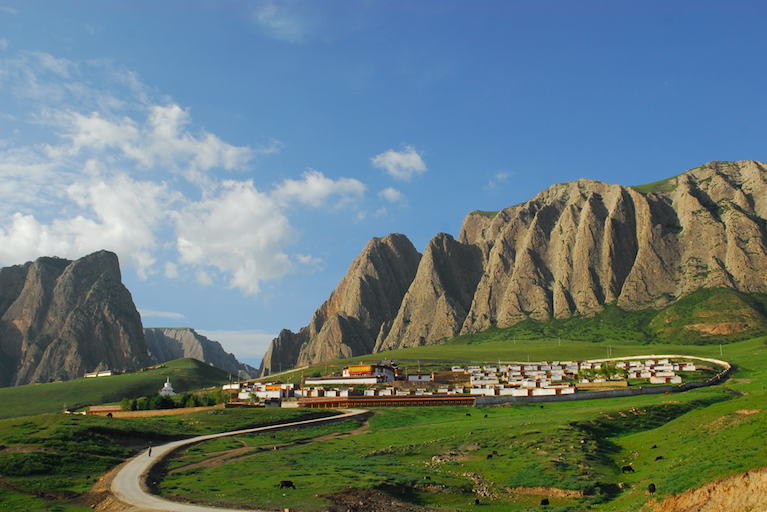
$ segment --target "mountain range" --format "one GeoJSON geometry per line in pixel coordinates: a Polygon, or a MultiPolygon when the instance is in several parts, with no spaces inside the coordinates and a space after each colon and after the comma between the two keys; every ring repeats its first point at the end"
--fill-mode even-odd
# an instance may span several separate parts
{"type": "MultiPolygon", "coordinates": [[[[526,320],[539,321],[595,316],[611,305],[630,311],[666,308],[697,290],[722,287],[746,294],[767,293],[767,171],[763,163],[752,161],[712,162],[659,182],[635,187],[608,184],[586,179],[551,186],[528,201],[497,212],[472,211],[465,218],[457,240],[445,233],[436,234],[421,255],[404,235],[392,234],[369,242],[324,304],[315,312],[308,325],[295,333],[283,329],[267,350],[260,369],[263,376],[298,365],[407,347],[438,344],[457,335],[482,331],[494,326],[505,328],[526,320]]],[[[716,334],[749,330],[749,322],[728,322],[724,314],[718,324],[704,323],[699,326],[699,339],[716,334]]]]}
{"type": "Polygon", "coordinates": [[[130,293],[122,283],[118,258],[113,252],[99,251],[75,261],[54,257],[44,257],[32,262],[0,269],[0,387],[73,379],[95,370],[134,370],[183,357],[192,357],[246,379],[258,374],[257,370],[236,360],[234,356],[225,352],[219,343],[208,339],[189,328],[144,329],[130,293]]]}

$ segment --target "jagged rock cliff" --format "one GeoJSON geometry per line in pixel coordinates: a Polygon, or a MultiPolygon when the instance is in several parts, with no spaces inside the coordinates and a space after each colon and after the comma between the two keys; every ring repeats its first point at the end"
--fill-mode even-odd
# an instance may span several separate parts
{"type": "Polygon", "coordinates": [[[574,314],[593,315],[607,303],[615,302],[622,308],[630,310],[664,306],[700,287],[724,286],[746,293],[767,291],[767,229],[767,174],[763,163],[747,161],[733,163],[713,162],[657,184],[634,188],[583,180],[553,186],[526,203],[502,210],[485,230],[492,238],[473,232],[460,235],[462,240],[475,239],[492,245],[471,309],[462,328],[463,333],[485,330],[495,322],[500,327],[510,326],[528,317],[538,320],[569,317],[574,314]]]}
{"type": "Polygon", "coordinates": [[[234,355],[226,352],[219,342],[211,340],[190,328],[145,328],[144,333],[149,354],[155,363],[162,363],[181,358],[193,358],[226,371],[242,379],[250,379],[258,375],[258,370],[249,365],[239,362],[234,355]]]}
{"type": "MultiPolygon", "coordinates": [[[[418,264],[416,275],[392,288],[380,286],[374,301],[357,284],[377,277],[378,265],[361,263],[368,260],[374,243],[369,244],[325,304],[316,312],[311,324],[296,334],[284,330],[272,344],[261,368],[270,372],[276,362],[288,366],[362,354],[374,351],[437,343],[456,334],[482,331],[494,325],[508,327],[528,318],[541,321],[578,315],[593,316],[611,302],[626,310],[661,308],[702,287],[727,287],[744,293],[767,292],[767,171],[761,162],[711,162],[659,183],[635,187],[612,185],[584,179],[550,187],[527,202],[496,212],[471,212],[464,221],[458,240],[440,233],[429,244],[419,265],[418,258],[393,258],[385,261],[390,265],[418,264]]],[[[402,235],[395,235],[398,244],[411,246],[402,235]]],[[[402,270],[402,277],[410,276],[410,270],[402,270]]]]}
{"type": "Polygon", "coordinates": [[[483,273],[483,255],[481,249],[477,246],[456,242],[449,234],[439,233],[427,246],[418,268],[416,276],[404,298],[391,328],[385,338],[379,337],[375,347],[375,352],[405,347],[437,344],[458,334],[471,305],[474,292],[483,273]]]}
{"type": "Polygon", "coordinates": [[[295,366],[372,352],[378,338],[385,338],[401,304],[402,299],[415,276],[421,256],[405,236],[398,234],[391,234],[383,238],[371,240],[351,265],[348,272],[325,302],[314,314],[309,325],[294,333],[284,329],[273,342],[264,357],[261,367],[262,376],[295,366]]]}
{"type": "Polygon", "coordinates": [[[117,256],[112,252],[100,251],[75,261],[46,257],[25,264],[0,269],[0,386],[10,386],[54,380],[67,380],[97,369],[136,369],[152,364],[147,351],[140,318],[129,292],[123,285],[117,256]]]}

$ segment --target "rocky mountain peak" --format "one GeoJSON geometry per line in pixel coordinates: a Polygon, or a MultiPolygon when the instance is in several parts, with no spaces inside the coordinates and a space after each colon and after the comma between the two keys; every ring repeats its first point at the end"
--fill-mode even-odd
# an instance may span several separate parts
{"type": "Polygon", "coordinates": [[[118,257],[109,251],[100,251],[75,261],[52,257],[44,257],[26,264],[0,269],[0,381],[3,386],[71,379],[97,369],[136,369],[150,364],[142,329],[141,320],[128,290],[122,285],[118,257]]]}
{"type": "Polygon", "coordinates": [[[447,234],[439,234],[430,241],[421,259],[402,235],[391,235],[406,249],[397,257],[378,257],[373,242],[368,244],[326,303],[319,309],[308,328],[297,335],[279,336],[269,353],[274,360],[293,361],[283,351],[296,350],[296,360],[304,363],[368,353],[373,339],[375,352],[404,347],[438,343],[457,334],[481,331],[493,326],[507,327],[529,318],[540,321],[577,315],[592,317],[611,303],[628,310],[664,307],[700,288],[725,287],[744,293],[767,293],[767,171],[763,163],[752,161],[712,162],[659,182],[633,187],[614,185],[586,179],[553,185],[528,201],[496,212],[472,211],[465,218],[457,241],[447,234]],[[382,282],[395,282],[393,268],[401,269],[394,287],[381,286],[382,282]]]}

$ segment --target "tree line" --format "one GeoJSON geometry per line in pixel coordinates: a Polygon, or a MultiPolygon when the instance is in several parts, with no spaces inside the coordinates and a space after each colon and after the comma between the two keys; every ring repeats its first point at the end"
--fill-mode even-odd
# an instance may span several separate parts
{"type": "Polygon", "coordinates": [[[225,401],[225,397],[220,389],[212,393],[184,393],[174,396],[164,396],[157,393],[144,397],[131,399],[126,397],[121,400],[120,404],[121,410],[126,411],[159,410],[165,409],[186,408],[218,405],[225,401]]]}

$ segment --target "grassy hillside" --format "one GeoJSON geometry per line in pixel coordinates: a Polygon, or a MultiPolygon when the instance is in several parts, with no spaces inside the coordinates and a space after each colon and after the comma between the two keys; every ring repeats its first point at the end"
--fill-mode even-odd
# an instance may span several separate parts
{"type": "MultiPolygon", "coordinates": [[[[739,365],[735,375],[723,385],[683,393],[567,403],[523,404],[483,408],[422,408],[378,409],[368,425],[336,425],[331,428],[282,432],[275,437],[249,436],[190,449],[170,464],[171,473],[161,486],[163,493],[222,506],[259,506],[320,510],[332,504],[326,493],[347,492],[349,488],[378,490],[400,499],[424,506],[466,510],[478,499],[485,511],[538,510],[541,498],[549,497],[554,511],[600,510],[636,511],[648,503],[701,484],[767,464],[762,433],[767,427],[765,376],[767,369],[766,338],[731,343],[722,348],[724,358],[739,365]],[[237,463],[208,467],[198,465],[208,456],[222,456],[245,445],[253,449],[247,453],[235,451],[237,463]],[[277,482],[290,478],[296,485],[296,490],[278,490],[277,482]],[[650,482],[659,489],[653,498],[644,493],[650,482]],[[632,465],[635,473],[621,473],[623,465],[632,465]],[[279,447],[280,458],[273,457],[273,447],[279,447]]],[[[386,354],[412,365],[451,360],[480,361],[538,359],[577,359],[605,355],[605,344],[548,340],[487,341],[401,350],[386,354]]],[[[719,357],[719,346],[622,343],[613,347],[613,356],[667,352],[719,357]]],[[[339,368],[346,360],[328,364],[339,368]]]]}
{"type": "Polygon", "coordinates": [[[49,511],[87,511],[94,502],[92,497],[80,494],[88,492],[101,474],[152,443],[157,444],[181,437],[248,428],[336,414],[332,411],[285,409],[229,409],[217,411],[212,415],[205,411],[170,417],[123,419],[92,416],[49,414],[23,418],[0,420],[0,510],[49,511]]]}
{"type": "Polygon", "coordinates": [[[505,329],[491,329],[482,333],[458,336],[447,344],[483,343],[492,340],[559,338],[566,340],[619,343],[624,342],[649,343],[709,344],[729,343],[767,334],[767,294],[745,294],[726,288],[700,289],[660,310],[625,311],[614,304],[607,305],[603,311],[593,317],[574,316],[568,319],[539,322],[529,319],[505,329]]]}
{"type": "Polygon", "coordinates": [[[65,405],[70,408],[82,405],[89,405],[118,402],[124,397],[133,398],[158,393],[168,376],[176,392],[181,392],[221,385],[228,382],[228,373],[191,358],[186,358],[165,363],[163,368],[110,377],[72,379],[71,381],[40,384],[33,384],[8,388],[0,388],[0,419],[35,415],[62,411],[65,405]]]}

